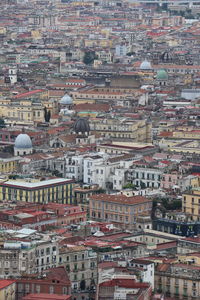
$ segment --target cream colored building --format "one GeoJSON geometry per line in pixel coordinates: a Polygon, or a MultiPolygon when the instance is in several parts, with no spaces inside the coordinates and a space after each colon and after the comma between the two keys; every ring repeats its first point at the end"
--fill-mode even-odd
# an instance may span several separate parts
{"type": "Polygon", "coordinates": [[[35,123],[40,122],[44,122],[44,107],[51,111],[51,115],[57,112],[56,100],[42,99],[0,99],[0,117],[2,117],[7,120],[6,121],[7,124],[16,125],[32,125],[35,123]]]}
{"type": "Polygon", "coordinates": [[[0,299],[3,300],[15,300],[16,284],[15,280],[11,280],[4,279],[0,280],[0,299]]]}
{"type": "Polygon", "coordinates": [[[151,123],[150,123],[146,120],[130,120],[123,118],[118,118],[120,117],[116,118],[101,118],[91,119],[90,122],[90,130],[95,133],[99,133],[102,137],[109,138],[113,140],[116,140],[126,142],[131,142],[150,143],[151,141],[151,123]]]}

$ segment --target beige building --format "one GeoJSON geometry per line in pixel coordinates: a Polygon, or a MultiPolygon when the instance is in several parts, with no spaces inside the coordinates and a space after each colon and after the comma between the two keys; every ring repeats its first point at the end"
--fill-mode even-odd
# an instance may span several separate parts
{"type": "Polygon", "coordinates": [[[109,222],[113,222],[120,225],[125,228],[132,228],[134,227],[138,217],[143,216],[148,216],[151,214],[152,206],[152,200],[141,196],[136,196],[128,197],[124,195],[114,195],[100,194],[91,196],[89,201],[90,213],[90,217],[95,220],[101,220],[109,222]]]}
{"type": "Polygon", "coordinates": [[[167,263],[163,263],[158,266],[155,272],[155,286],[158,292],[162,293],[166,296],[175,299],[195,300],[199,299],[200,291],[200,265],[181,263],[177,263],[171,264],[167,263]]]}
{"type": "Polygon", "coordinates": [[[0,99],[0,116],[7,120],[6,121],[7,124],[16,125],[32,125],[38,122],[44,122],[44,107],[51,111],[51,115],[57,113],[57,100],[48,99],[48,93],[42,92],[40,93],[36,91],[30,92],[24,94],[18,95],[12,99],[0,99]]]}
{"type": "Polygon", "coordinates": [[[64,265],[66,269],[69,273],[72,289],[72,293],[77,300],[81,300],[85,297],[89,297],[89,294],[97,283],[97,254],[90,248],[83,246],[69,246],[65,245],[63,240],[61,247],[59,251],[59,265],[64,265]]]}
{"type": "Polygon", "coordinates": [[[150,143],[151,141],[151,123],[146,120],[138,120],[126,119],[118,117],[119,118],[95,118],[90,120],[90,130],[94,133],[98,133],[103,137],[125,142],[131,142],[150,143]]]}
{"type": "Polygon", "coordinates": [[[3,300],[15,300],[16,283],[15,280],[11,280],[3,279],[4,280],[0,280],[0,299],[3,300]]]}

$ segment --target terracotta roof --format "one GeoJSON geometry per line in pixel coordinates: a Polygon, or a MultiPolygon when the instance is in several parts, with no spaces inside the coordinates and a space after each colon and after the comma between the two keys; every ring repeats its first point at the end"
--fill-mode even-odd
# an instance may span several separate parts
{"type": "Polygon", "coordinates": [[[60,295],[56,294],[42,293],[39,293],[35,294],[29,294],[23,297],[22,299],[25,300],[70,300],[71,298],[71,296],[69,295],[60,295]]]}
{"type": "Polygon", "coordinates": [[[16,282],[15,280],[9,280],[3,279],[1,280],[0,281],[0,289],[2,289],[16,282]]]}
{"type": "Polygon", "coordinates": [[[108,287],[116,286],[121,287],[134,289],[135,288],[148,288],[149,286],[149,284],[147,283],[143,283],[137,282],[133,279],[124,279],[120,278],[122,279],[114,279],[101,283],[100,286],[101,288],[101,286],[108,287]]]}
{"type": "Polygon", "coordinates": [[[89,198],[92,200],[101,201],[117,203],[124,204],[133,205],[141,203],[150,202],[152,202],[153,201],[149,199],[142,196],[136,196],[128,197],[124,195],[115,195],[101,194],[97,194],[99,195],[94,195],[89,198]]]}

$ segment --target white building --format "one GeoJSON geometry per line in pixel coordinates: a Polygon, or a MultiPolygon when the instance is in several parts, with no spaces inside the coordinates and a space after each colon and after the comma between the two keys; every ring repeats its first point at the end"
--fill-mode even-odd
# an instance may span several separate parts
{"type": "Polygon", "coordinates": [[[129,263],[129,267],[136,269],[139,268],[141,270],[142,268],[141,274],[141,278],[142,282],[146,282],[151,284],[152,286],[153,291],[154,289],[154,263],[151,261],[143,259],[132,259],[129,263]]]}
{"type": "Polygon", "coordinates": [[[66,171],[65,176],[67,178],[73,179],[77,181],[83,181],[83,166],[84,156],[79,155],[81,156],[66,157],[66,163],[65,167],[66,171]]]}
{"type": "Polygon", "coordinates": [[[129,179],[131,179],[132,183],[137,186],[140,186],[142,183],[145,184],[145,187],[150,188],[159,188],[160,186],[161,179],[163,172],[163,170],[154,168],[136,167],[134,168],[136,169],[131,170],[129,175],[129,179]]]}

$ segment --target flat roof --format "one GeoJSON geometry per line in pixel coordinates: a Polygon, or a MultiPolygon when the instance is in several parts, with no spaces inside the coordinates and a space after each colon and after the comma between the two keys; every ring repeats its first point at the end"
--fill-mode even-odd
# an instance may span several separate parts
{"type": "Polygon", "coordinates": [[[65,178],[54,178],[56,179],[51,179],[39,181],[32,181],[32,182],[16,180],[11,180],[5,181],[1,183],[0,184],[2,186],[14,186],[24,188],[34,188],[43,187],[51,185],[62,184],[70,182],[73,182],[73,180],[65,178]]]}

